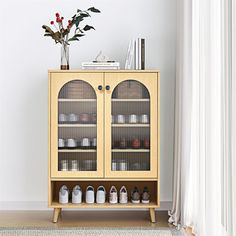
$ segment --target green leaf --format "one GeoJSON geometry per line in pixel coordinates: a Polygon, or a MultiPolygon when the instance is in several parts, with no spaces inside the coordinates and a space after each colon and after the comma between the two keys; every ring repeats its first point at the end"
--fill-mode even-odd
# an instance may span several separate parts
{"type": "Polygon", "coordinates": [[[92,7],[87,10],[95,13],[100,13],[101,11],[93,7],[92,7]]]}
{"type": "Polygon", "coordinates": [[[96,29],[92,26],[87,25],[82,29],[85,31],[87,31],[93,29],[95,30],[96,29]]]}
{"type": "Polygon", "coordinates": [[[81,12],[81,10],[79,9],[77,9],[77,13],[81,12]]]}
{"type": "Polygon", "coordinates": [[[68,42],[71,41],[79,41],[79,39],[75,37],[73,37],[69,39],[68,42]]]}
{"type": "Polygon", "coordinates": [[[82,18],[85,17],[89,17],[90,15],[86,13],[80,13],[80,15],[82,18]]]}
{"type": "Polygon", "coordinates": [[[77,28],[78,26],[81,21],[83,21],[83,17],[77,16],[73,22],[76,26],[77,28]]]}
{"type": "Polygon", "coordinates": [[[84,31],[83,31],[78,27],[76,27],[76,32],[77,30],[81,33],[84,33],[84,31]]]}
{"type": "Polygon", "coordinates": [[[76,34],[72,37],[81,37],[85,36],[85,34],[76,34]]]}
{"type": "Polygon", "coordinates": [[[48,36],[52,37],[53,36],[49,33],[45,33],[44,36],[48,36]]]}
{"type": "Polygon", "coordinates": [[[91,15],[87,12],[89,11],[85,11],[86,14],[91,17],[91,15]]]}

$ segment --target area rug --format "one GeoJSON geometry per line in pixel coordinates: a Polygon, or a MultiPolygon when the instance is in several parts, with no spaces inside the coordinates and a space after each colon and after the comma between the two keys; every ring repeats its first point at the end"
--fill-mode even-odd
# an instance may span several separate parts
{"type": "Polygon", "coordinates": [[[160,228],[142,227],[139,228],[137,227],[130,228],[132,227],[116,228],[112,227],[112,228],[82,228],[61,228],[63,229],[48,228],[0,228],[0,236],[186,236],[185,230],[177,230],[174,228],[160,228]]]}

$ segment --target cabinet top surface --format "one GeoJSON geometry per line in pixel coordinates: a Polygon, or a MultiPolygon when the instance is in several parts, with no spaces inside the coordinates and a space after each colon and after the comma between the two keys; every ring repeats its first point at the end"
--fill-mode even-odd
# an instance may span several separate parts
{"type": "Polygon", "coordinates": [[[48,70],[49,73],[158,73],[161,71],[159,70],[48,70]]]}

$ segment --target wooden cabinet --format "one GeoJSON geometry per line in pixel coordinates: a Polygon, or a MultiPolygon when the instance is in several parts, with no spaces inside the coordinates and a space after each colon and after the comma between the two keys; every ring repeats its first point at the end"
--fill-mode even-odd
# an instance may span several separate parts
{"type": "Polygon", "coordinates": [[[62,208],[150,208],[151,222],[155,221],[154,209],[159,207],[160,199],[159,194],[160,190],[159,177],[160,130],[159,71],[49,71],[49,207],[55,208],[53,221],[56,222],[62,208]],[[60,204],[58,200],[58,194],[60,187],[65,184],[71,191],[75,184],[80,184],[85,197],[86,186],[91,185],[96,188],[100,185],[105,186],[108,196],[111,185],[115,185],[119,191],[122,184],[126,186],[130,198],[132,189],[137,186],[141,193],[146,185],[149,189],[151,202],[147,204],[134,204],[129,201],[127,204],[110,204],[107,200],[106,204],[87,204],[83,201],[79,204],[60,204]]]}

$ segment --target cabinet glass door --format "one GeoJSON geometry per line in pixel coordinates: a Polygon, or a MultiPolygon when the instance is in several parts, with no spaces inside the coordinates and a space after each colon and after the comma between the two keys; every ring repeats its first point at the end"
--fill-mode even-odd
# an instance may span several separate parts
{"type": "Polygon", "coordinates": [[[150,74],[134,74],[128,75],[123,73],[115,75],[107,75],[105,78],[105,83],[107,87],[105,98],[106,109],[105,114],[110,116],[109,128],[106,124],[106,141],[108,145],[106,149],[106,175],[112,177],[157,177],[157,80],[156,75],[150,74]]]}
{"type": "Polygon", "coordinates": [[[67,177],[82,176],[101,177],[103,174],[103,152],[103,143],[103,135],[98,136],[97,133],[102,133],[103,99],[104,94],[98,90],[98,86],[103,84],[103,79],[101,75],[95,75],[96,78],[91,78],[91,73],[88,79],[86,74],[82,74],[77,78],[70,79],[57,78],[50,80],[55,84],[52,86],[53,92],[52,96],[56,98],[51,105],[57,107],[57,111],[53,112],[52,120],[53,126],[57,131],[56,137],[53,137],[52,141],[57,142],[56,149],[53,154],[52,173],[54,176],[67,177]]]}

